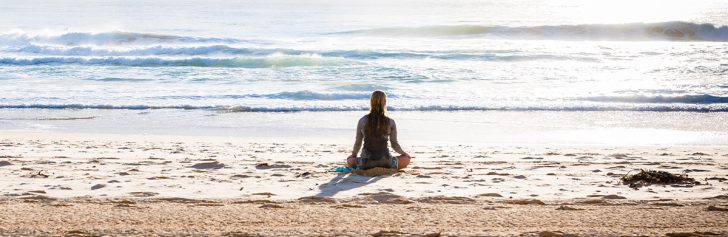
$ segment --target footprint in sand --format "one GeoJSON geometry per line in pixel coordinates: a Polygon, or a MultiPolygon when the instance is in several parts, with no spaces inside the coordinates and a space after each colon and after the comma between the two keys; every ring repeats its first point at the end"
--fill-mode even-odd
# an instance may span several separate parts
{"type": "Polygon", "coordinates": [[[555,210],[577,211],[580,210],[586,210],[584,209],[571,207],[569,206],[562,205],[555,210]]]}
{"type": "Polygon", "coordinates": [[[100,189],[106,187],[106,185],[104,184],[95,184],[97,185],[93,185],[91,188],[91,190],[95,190],[100,189]]]}
{"type": "Polygon", "coordinates": [[[627,198],[622,196],[616,195],[611,194],[613,195],[608,195],[602,196],[602,199],[625,199],[627,198]]]}
{"type": "Polygon", "coordinates": [[[191,168],[198,169],[221,169],[225,167],[226,167],[225,164],[215,161],[213,162],[208,162],[198,163],[194,165],[191,166],[191,168]]]}
{"type": "Polygon", "coordinates": [[[12,165],[13,164],[7,161],[0,161],[0,167],[12,165]]]}
{"type": "Polygon", "coordinates": [[[481,197],[503,197],[503,196],[497,193],[484,193],[477,196],[481,197]]]}
{"type": "Polygon", "coordinates": [[[261,208],[273,208],[277,209],[280,208],[284,208],[284,206],[278,204],[274,204],[268,203],[270,204],[264,204],[258,207],[261,208]]]}
{"type": "Polygon", "coordinates": [[[523,199],[519,200],[509,200],[504,202],[508,204],[525,205],[544,205],[546,204],[542,201],[537,199],[523,199]]]}
{"type": "Polygon", "coordinates": [[[240,179],[252,177],[248,175],[238,174],[236,175],[231,176],[231,179],[235,180],[236,179],[240,179]]]}
{"type": "Polygon", "coordinates": [[[152,192],[130,192],[129,195],[136,197],[150,197],[158,195],[158,193],[152,192]]]}
{"type": "Polygon", "coordinates": [[[260,169],[263,170],[267,169],[284,168],[291,168],[291,166],[289,165],[275,164],[271,165],[267,163],[259,163],[255,165],[256,169],[260,169]]]}
{"type": "Polygon", "coordinates": [[[254,193],[250,195],[262,196],[266,196],[268,197],[275,196],[275,194],[268,192],[263,192],[259,193],[254,193]]]}

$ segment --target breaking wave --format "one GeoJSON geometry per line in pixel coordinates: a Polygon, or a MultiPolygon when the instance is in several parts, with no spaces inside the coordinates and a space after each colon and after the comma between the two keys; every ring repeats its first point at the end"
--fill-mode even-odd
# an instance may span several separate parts
{"type": "Polygon", "coordinates": [[[518,39],[575,40],[622,40],[626,41],[637,40],[699,41],[711,41],[724,42],[728,41],[728,26],[718,26],[711,24],[701,24],[677,21],[675,22],[645,23],[614,24],[553,25],[513,27],[505,26],[459,25],[441,25],[417,27],[398,27],[380,28],[340,32],[336,34],[350,34],[359,35],[382,36],[423,37],[477,36],[518,39]]]}
{"type": "Polygon", "coordinates": [[[702,95],[694,95],[672,96],[641,96],[643,95],[635,96],[601,96],[578,98],[577,100],[597,102],[620,103],[653,103],[664,104],[668,103],[673,104],[673,103],[684,104],[715,104],[728,103],[728,97],[715,96],[704,94],[702,95]]]}
{"type": "MultiPolygon", "coordinates": [[[[189,110],[208,110],[222,112],[327,112],[350,111],[366,111],[369,107],[361,106],[349,106],[345,107],[335,106],[291,106],[287,107],[283,106],[278,107],[268,106],[236,106],[214,105],[205,106],[197,105],[119,105],[97,104],[1,104],[0,109],[98,109],[121,110],[153,110],[166,109],[189,110]]],[[[634,111],[657,112],[728,112],[728,106],[688,106],[672,105],[616,106],[604,105],[544,106],[471,106],[449,105],[432,105],[428,106],[400,107],[388,107],[388,110],[395,111],[634,111]]]]}
{"type": "MultiPolygon", "coordinates": [[[[267,94],[253,94],[231,95],[216,95],[194,96],[187,95],[183,96],[162,96],[146,97],[149,99],[179,99],[196,100],[219,99],[244,99],[248,98],[267,99],[278,99],[299,101],[318,100],[324,101],[335,100],[362,100],[369,99],[371,93],[320,93],[307,90],[301,91],[283,92],[267,94]]],[[[398,96],[390,93],[389,98],[399,98],[398,96]]]]}
{"type": "Polygon", "coordinates": [[[274,55],[284,55],[297,56],[318,55],[324,57],[342,58],[362,60],[388,58],[401,59],[426,59],[459,60],[504,61],[551,60],[574,60],[592,62],[596,62],[600,59],[584,56],[539,54],[525,54],[521,52],[503,52],[483,50],[469,52],[455,51],[385,51],[363,50],[304,50],[273,48],[255,48],[235,47],[226,45],[188,46],[165,46],[157,45],[146,47],[139,47],[124,49],[116,49],[100,48],[85,46],[65,47],[42,45],[29,45],[17,49],[9,50],[9,52],[27,55],[60,56],[67,56],[116,57],[147,56],[235,56],[262,57],[274,55]]]}
{"type": "Polygon", "coordinates": [[[104,45],[109,46],[135,44],[183,43],[236,43],[241,42],[239,39],[203,37],[195,37],[159,34],[128,32],[116,31],[95,33],[83,32],[71,32],[59,34],[34,34],[18,31],[18,32],[0,33],[0,43],[9,44],[23,44],[36,43],[71,46],[86,45],[104,45]]]}
{"type": "Polygon", "coordinates": [[[322,57],[315,55],[273,55],[266,57],[257,57],[213,58],[203,57],[181,58],[149,57],[36,57],[32,58],[4,57],[0,58],[0,65],[48,65],[71,64],[84,65],[107,66],[124,66],[147,67],[178,66],[203,67],[253,68],[295,67],[298,66],[333,66],[349,64],[352,63],[344,59],[322,57]]]}
{"type": "MultiPolygon", "coordinates": [[[[230,112],[287,112],[310,111],[351,111],[368,110],[367,105],[351,101],[365,101],[370,97],[370,92],[321,92],[306,90],[260,94],[174,95],[150,96],[138,98],[139,105],[133,101],[117,104],[57,103],[52,102],[38,103],[14,103],[8,98],[0,98],[9,101],[0,105],[0,109],[113,109],[136,110],[161,109],[208,110],[230,112]],[[221,104],[209,101],[228,101],[221,104]],[[258,106],[248,106],[244,104],[258,104],[258,106]]],[[[728,112],[728,97],[704,94],[700,95],[660,96],[606,96],[578,97],[565,100],[557,99],[542,99],[502,101],[496,101],[477,103],[467,102],[459,103],[431,101],[415,97],[405,96],[395,93],[390,93],[389,98],[398,99],[405,103],[387,109],[401,111],[530,111],[678,111],[701,112],[728,112]]],[[[62,98],[43,98],[45,100],[66,100],[62,98]]],[[[31,101],[38,101],[41,97],[36,99],[31,101]]]]}

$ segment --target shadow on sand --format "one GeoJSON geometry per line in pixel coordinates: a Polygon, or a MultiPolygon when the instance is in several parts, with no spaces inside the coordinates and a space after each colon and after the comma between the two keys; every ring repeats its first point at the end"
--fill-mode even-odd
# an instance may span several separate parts
{"type": "Polygon", "coordinates": [[[374,183],[382,179],[382,176],[373,177],[363,176],[346,173],[339,173],[336,177],[332,178],[329,182],[319,185],[319,193],[314,196],[321,197],[331,197],[342,191],[350,190],[374,183]]]}

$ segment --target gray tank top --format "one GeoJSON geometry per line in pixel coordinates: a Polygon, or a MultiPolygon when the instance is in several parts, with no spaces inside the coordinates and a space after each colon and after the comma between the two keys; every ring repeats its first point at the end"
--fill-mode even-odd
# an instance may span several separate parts
{"type": "Polygon", "coordinates": [[[365,114],[359,121],[357,125],[356,138],[352,153],[355,155],[362,149],[360,157],[373,157],[368,153],[373,152],[377,152],[380,158],[389,154],[387,143],[390,143],[393,149],[400,154],[404,154],[404,152],[399,145],[397,137],[397,129],[395,121],[390,118],[389,121],[389,125],[388,134],[384,134],[379,137],[369,137],[364,135],[366,123],[368,122],[367,116],[365,114]],[[361,145],[364,140],[365,144],[361,145]],[[387,153],[383,153],[386,149],[387,153]]]}
{"type": "Polygon", "coordinates": [[[388,145],[388,134],[383,134],[379,136],[365,136],[363,140],[365,141],[363,145],[365,150],[368,155],[367,159],[374,160],[383,159],[387,159],[391,156],[389,152],[388,145]]]}

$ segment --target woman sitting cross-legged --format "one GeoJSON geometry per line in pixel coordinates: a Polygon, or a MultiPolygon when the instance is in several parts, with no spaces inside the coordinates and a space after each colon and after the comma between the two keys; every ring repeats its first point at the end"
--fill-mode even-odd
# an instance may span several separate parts
{"type": "Polygon", "coordinates": [[[386,94],[381,91],[373,91],[370,103],[370,113],[364,116],[359,120],[356,131],[356,139],[352,153],[347,159],[347,167],[352,167],[356,166],[359,169],[368,169],[378,167],[397,169],[404,169],[410,162],[411,157],[405,152],[401,148],[397,140],[397,132],[396,125],[394,120],[386,116],[386,94]],[[387,142],[390,141],[392,148],[401,156],[395,157],[390,154],[387,142]],[[359,157],[357,159],[357,154],[362,146],[363,139],[363,148],[359,157]]]}

